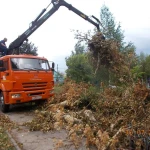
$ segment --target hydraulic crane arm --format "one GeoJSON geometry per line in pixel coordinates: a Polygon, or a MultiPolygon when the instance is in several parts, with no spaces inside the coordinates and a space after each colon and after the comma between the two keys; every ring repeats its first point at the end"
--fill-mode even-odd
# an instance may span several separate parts
{"type": "Polygon", "coordinates": [[[17,49],[22,45],[24,41],[26,41],[29,36],[38,28],[51,16],[58,10],[60,6],[64,6],[78,15],[89,22],[95,26],[96,26],[97,30],[100,31],[99,25],[100,21],[96,18],[97,17],[91,16],[97,21],[95,22],[92,20],[86,15],[74,7],[70,4],[69,4],[63,0],[52,0],[50,4],[49,4],[47,8],[43,9],[42,11],[37,17],[30,25],[30,26],[25,32],[12,42],[9,46],[9,50],[17,49]],[[53,4],[53,7],[44,15],[43,15],[51,3],[53,4]]]}

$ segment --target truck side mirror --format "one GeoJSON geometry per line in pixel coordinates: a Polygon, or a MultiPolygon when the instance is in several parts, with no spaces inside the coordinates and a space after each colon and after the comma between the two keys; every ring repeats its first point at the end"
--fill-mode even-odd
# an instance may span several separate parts
{"type": "Polygon", "coordinates": [[[4,63],[3,60],[0,60],[0,67],[4,67],[4,63]]]}
{"type": "Polygon", "coordinates": [[[53,61],[52,63],[52,69],[56,68],[55,67],[55,63],[53,61]]]}

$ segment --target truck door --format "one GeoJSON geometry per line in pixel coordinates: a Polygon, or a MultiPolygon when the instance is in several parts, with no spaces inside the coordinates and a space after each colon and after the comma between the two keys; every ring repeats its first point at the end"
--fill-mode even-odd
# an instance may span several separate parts
{"type": "Polygon", "coordinates": [[[3,72],[1,72],[1,79],[4,80],[9,80],[10,78],[9,64],[9,63],[8,59],[5,59],[3,60],[4,64],[4,68],[7,70],[3,72]]]}

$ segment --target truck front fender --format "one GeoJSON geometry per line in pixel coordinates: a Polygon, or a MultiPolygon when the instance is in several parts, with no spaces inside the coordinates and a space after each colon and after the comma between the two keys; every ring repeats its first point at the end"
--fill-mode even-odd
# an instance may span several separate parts
{"type": "Polygon", "coordinates": [[[11,82],[6,80],[2,80],[4,81],[1,81],[0,88],[2,91],[11,91],[13,87],[13,82],[11,82]]]}

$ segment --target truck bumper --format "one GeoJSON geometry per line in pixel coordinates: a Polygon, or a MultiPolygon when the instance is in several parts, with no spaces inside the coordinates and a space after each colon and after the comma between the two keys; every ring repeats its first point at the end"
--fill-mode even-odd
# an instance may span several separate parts
{"type": "Polygon", "coordinates": [[[6,102],[9,104],[13,104],[22,103],[41,100],[43,99],[44,100],[49,98],[53,96],[54,96],[53,89],[46,89],[44,90],[28,91],[21,91],[13,92],[9,92],[9,98],[7,99],[10,99],[6,102]]]}

